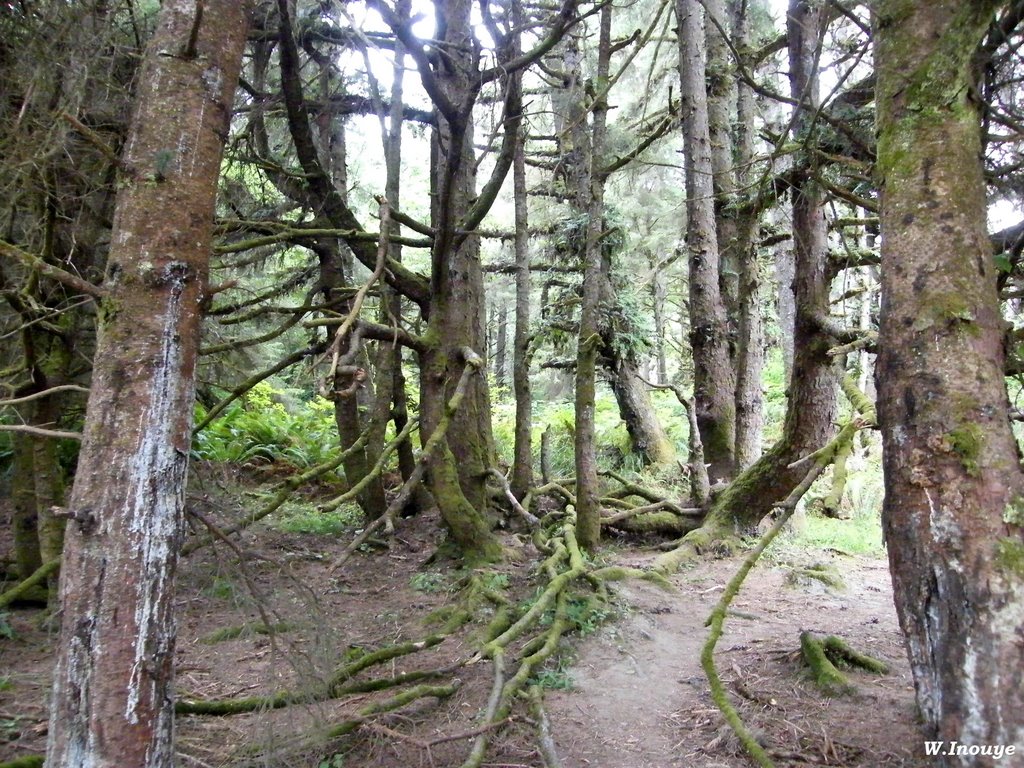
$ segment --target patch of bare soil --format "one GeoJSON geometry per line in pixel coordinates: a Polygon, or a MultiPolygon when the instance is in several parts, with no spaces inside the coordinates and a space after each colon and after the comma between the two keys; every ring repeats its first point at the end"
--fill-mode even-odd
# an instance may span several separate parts
{"type": "MultiPolygon", "coordinates": [[[[220,545],[203,549],[183,561],[179,575],[177,689],[182,700],[223,700],[291,692],[289,706],[274,709],[265,697],[256,711],[229,716],[183,715],[178,719],[179,766],[313,766],[317,768],[460,766],[472,746],[492,684],[492,664],[475,658],[478,637],[491,609],[441,642],[360,671],[346,683],[354,688],[341,699],[324,700],[315,693],[368,652],[406,642],[421,642],[438,631],[437,610],[457,605],[460,572],[427,563],[439,542],[437,518],[425,514],[401,526],[389,549],[360,554],[335,574],[328,568],[350,538],[287,534],[260,525],[238,537],[237,551],[220,545]],[[367,714],[390,698],[408,690],[427,691],[390,714],[367,714]],[[346,722],[360,726],[349,736],[330,735],[346,722]],[[371,680],[403,683],[374,692],[371,680]]],[[[887,569],[881,561],[836,557],[849,587],[839,593],[816,584],[789,586],[784,567],[755,568],[733,608],[717,657],[720,671],[745,721],[761,735],[780,766],[920,766],[912,690],[892,606],[887,569]],[[892,666],[889,676],[852,675],[859,693],[849,698],[826,699],[804,678],[797,652],[801,628],[839,635],[892,666]]],[[[551,680],[574,680],[572,690],[548,690],[546,701],[556,745],[565,767],[749,766],[710,700],[699,660],[706,617],[739,562],[731,560],[702,563],[674,577],[674,594],[640,581],[617,585],[616,616],[566,650],[551,680]]],[[[0,639],[0,762],[40,752],[45,745],[47,692],[56,635],[40,608],[19,608],[7,614],[14,637],[0,639]]],[[[503,729],[493,732],[485,766],[544,766],[525,708],[503,729]]],[[[509,539],[525,557],[502,568],[511,600],[527,599],[537,586],[530,547],[509,539]]],[[[608,559],[639,566],[647,556],[628,549],[610,549],[608,559]]]]}
{"type": "MultiPolygon", "coordinates": [[[[828,589],[818,581],[793,579],[790,567],[759,565],[750,574],[732,607],[715,656],[718,670],[740,715],[779,766],[911,767],[924,765],[922,738],[917,730],[912,681],[893,607],[889,574],[885,561],[833,555],[831,561],[843,575],[845,590],[828,589]],[[807,677],[798,652],[801,629],[841,636],[859,650],[886,662],[890,674],[849,673],[858,691],[853,697],[825,698],[807,677]]],[[[699,658],[707,633],[704,623],[739,564],[737,558],[699,564],[672,579],[679,592],[671,595],[647,583],[633,582],[619,591],[626,606],[620,618],[580,645],[573,668],[574,690],[548,694],[548,709],[558,734],[566,767],[667,768],[672,765],[729,768],[752,765],[712,701],[699,658]]]]}

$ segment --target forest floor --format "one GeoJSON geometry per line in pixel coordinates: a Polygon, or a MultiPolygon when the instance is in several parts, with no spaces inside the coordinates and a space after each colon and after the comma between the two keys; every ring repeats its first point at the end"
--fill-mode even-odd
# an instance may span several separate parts
{"type": "MultiPolygon", "coordinates": [[[[424,638],[437,630],[430,615],[457,600],[458,572],[428,562],[438,543],[437,518],[427,513],[402,523],[388,549],[360,553],[335,573],[329,567],[352,536],[291,533],[260,524],[237,537],[237,551],[220,545],[202,549],[183,561],[179,571],[177,689],[182,699],[235,698],[282,691],[311,691],[348,660],[385,645],[424,638]],[[250,630],[266,622],[276,627],[269,635],[250,630]]],[[[734,705],[779,766],[913,767],[927,765],[916,724],[912,686],[893,607],[888,569],[884,560],[784,547],[753,569],[734,604],[715,658],[734,705]],[[810,683],[799,657],[799,632],[804,629],[838,636],[890,665],[889,675],[850,674],[858,692],[848,697],[826,698],[810,683]],[[795,575],[799,568],[826,562],[838,568],[846,587],[834,588],[795,575]]],[[[740,562],[733,558],[699,562],[673,577],[673,593],[641,580],[615,583],[612,608],[602,622],[590,621],[535,679],[547,688],[545,700],[557,751],[565,768],[741,767],[751,765],[712,702],[698,658],[706,636],[705,619],[740,562]]],[[[434,684],[458,678],[460,686],[450,697],[419,699],[393,714],[364,718],[354,735],[329,739],[324,732],[389,693],[357,693],[335,701],[300,701],[284,708],[223,717],[187,715],[178,718],[179,766],[276,766],[417,768],[459,766],[469,752],[493,682],[492,664],[475,657],[481,623],[471,623],[436,646],[394,659],[376,670],[376,677],[426,670],[447,670],[434,684]]],[[[56,634],[42,609],[22,607],[4,616],[10,637],[0,637],[0,762],[40,752],[45,746],[47,693],[56,634]]],[[[503,729],[493,731],[484,766],[515,768],[545,765],[535,746],[535,724],[523,708],[503,729]]],[[[533,546],[508,536],[523,557],[501,568],[513,599],[527,598],[536,586],[533,546]]],[[[622,541],[609,543],[600,557],[606,563],[642,567],[656,552],[622,541]]],[[[0,561],[10,542],[0,539],[0,561]]]]}

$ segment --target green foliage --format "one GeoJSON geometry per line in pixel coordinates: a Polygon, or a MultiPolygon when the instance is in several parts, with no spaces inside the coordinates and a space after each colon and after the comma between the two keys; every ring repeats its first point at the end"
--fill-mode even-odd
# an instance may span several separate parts
{"type": "Polygon", "coordinates": [[[575,681],[570,673],[559,665],[558,667],[553,669],[547,668],[540,669],[531,679],[530,683],[544,689],[553,690],[571,690],[575,685],[575,681]]]}
{"type": "Polygon", "coordinates": [[[595,597],[585,598],[577,596],[569,600],[566,611],[567,617],[574,625],[577,631],[583,636],[591,634],[597,630],[601,624],[614,615],[614,611],[605,603],[598,601],[595,597]]]}
{"type": "MultiPolygon", "coordinates": [[[[596,395],[595,424],[599,468],[638,472],[645,470],[642,458],[633,450],[632,441],[620,416],[615,398],[607,387],[600,386],[596,395]]],[[[575,415],[573,401],[550,401],[534,403],[532,442],[538,466],[542,434],[550,426],[552,430],[551,449],[551,471],[556,478],[575,475],[574,454],[575,415]]],[[[688,422],[685,412],[673,395],[667,392],[652,392],[652,400],[659,419],[680,455],[685,455],[688,436],[688,422]]],[[[511,464],[514,446],[515,411],[514,404],[498,402],[492,405],[492,422],[497,454],[505,463],[511,464]]]]}
{"type": "Polygon", "coordinates": [[[425,571],[414,574],[410,579],[410,587],[416,591],[426,593],[440,593],[448,590],[450,586],[448,579],[444,574],[434,571],[425,571]]]}
{"type": "Polygon", "coordinates": [[[318,763],[317,768],[344,768],[346,762],[343,754],[339,753],[336,753],[328,757],[318,763]]]}
{"type": "Polygon", "coordinates": [[[14,684],[11,679],[10,675],[0,675],[0,692],[5,692],[13,690],[14,684]]]}
{"type": "MultiPolygon", "coordinates": [[[[283,462],[299,468],[307,468],[327,460],[338,443],[332,403],[319,397],[298,405],[292,413],[280,401],[285,393],[262,381],[243,397],[229,406],[218,419],[194,436],[192,453],[195,458],[210,461],[243,464],[253,464],[283,462]]],[[[206,412],[202,405],[196,405],[196,420],[203,418],[206,412]]]]}
{"type": "Polygon", "coordinates": [[[238,586],[231,580],[221,576],[216,576],[208,587],[203,590],[205,596],[226,600],[234,601],[238,596],[238,586]]]}
{"type": "Polygon", "coordinates": [[[773,348],[766,357],[762,377],[764,388],[764,443],[767,447],[781,438],[787,405],[786,393],[787,387],[785,368],[780,348],[773,348]]]}
{"type": "Polygon", "coordinates": [[[277,514],[271,520],[272,527],[286,533],[323,536],[333,536],[352,530],[362,524],[363,520],[361,511],[356,503],[344,504],[333,510],[323,511],[311,504],[293,501],[285,503],[277,514]]]}

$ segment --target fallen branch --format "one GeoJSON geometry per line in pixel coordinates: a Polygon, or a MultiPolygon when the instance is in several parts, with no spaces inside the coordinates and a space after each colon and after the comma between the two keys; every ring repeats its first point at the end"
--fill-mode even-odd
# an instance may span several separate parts
{"type": "MultiPolygon", "coordinates": [[[[210,700],[180,700],[175,705],[175,714],[226,716],[264,710],[279,709],[296,703],[323,701],[339,698],[350,693],[365,692],[399,685],[432,675],[424,672],[414,673],[345,686],[345,683],[367,668],[435,646],[446,638],[442,635],[433,635],[420,642],[404,643],[385,647],[364,655],[337,670],[328,681],[307,691],[284,691],[268,695],[230,699],[210,700]]],[[[442,675],[447,669],[436,673],[442,675]]]]}
{"type": "Polygon", "coordinates": [[[538,526],[540,522],[538,518],[528,511],[516,498],[512,492],[507,479],[500,471],[495,468],[490,468],[487,473],[496,479],[501,487],[513,510],[532,528],[538,526]]]}

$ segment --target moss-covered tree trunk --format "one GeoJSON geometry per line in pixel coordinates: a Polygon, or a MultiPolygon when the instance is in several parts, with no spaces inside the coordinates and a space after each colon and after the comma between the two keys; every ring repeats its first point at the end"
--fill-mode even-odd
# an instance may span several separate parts
{"type": "MultiPolygon", "coordinates": [[[[1003,326],[986,224],[975,53],[1000,3],[991,0],[962,3],[951,0],[881,0],[875,14],[878,124],[878,170],[882,183],[882,304],[877,375],[886,490],[883,517],[897,608],[906,638],[919,703],[928,737],[974,746],[1024,744],[1024,484],[1018,451],[1007,418],[1008,401],[1003,377],[1003,326]]],[[[946,757],[942,765],[992,765],[989,757],[946,757]]]]}
{"type": "Polygon", "coordinates": [[[67,509],[69,523],[61,578],[62,626],[53,689],[46,763],[52,766],[143,766],[169,768],[174,762],[172,689],[175,636],[173,588],[178,549],[183,531],[184,486],[189,452],[201,300],[207,273],[220,160],[248,26],[249,3],[178,0],[164,3],[137,82],[134,114],[121,162],[121,174],[86,427],[74,488],[67,509]]]}
{"type": "MultiPolygon", "coordinates": [[[[435,234],[431,255],[431,276],[427,349],[421,353],[420,405],[422,437],[427,440],[440,423],[447,403],[467,362],[461,351],[465,347],[480,355],[485,355],[484,296],[479,237],[460,226],[476,201],[476,161],[473,144],[472,108],[477,94],[480,60],[471,22],[470,0],[445,0],[435,7],[446,53],[429,72],[421,69],[421,76],[432,80],[439,109],[432,145],[432,223],[435,234]]],[[[495,461],[486,375],[473,376],[459,410],[454,414],[450,435],[431,459],[428,484],[451,536],[463,555],[470,561],[492,560],[500,556],[500,547],[487,525],[485,477],[495,461]]],[[[506,130],[517,130],[518,123],[506,124],[506,130]]]]}

